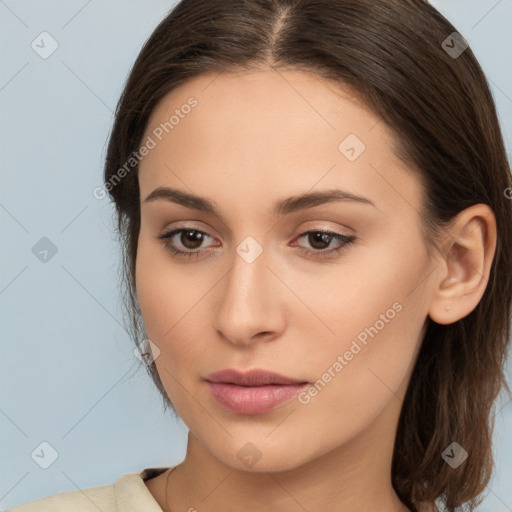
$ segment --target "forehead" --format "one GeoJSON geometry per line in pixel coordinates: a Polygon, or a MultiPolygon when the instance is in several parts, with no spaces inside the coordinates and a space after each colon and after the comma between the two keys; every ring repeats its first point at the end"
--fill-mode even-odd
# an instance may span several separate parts
{"type": "Polygon", "coordinates": [[[337,187],[367,196],[382,210],[397,211],[401,209],[411,211],[411,205],[419,205],[421,190],[416,177],[394,153],[394,137],[387,125],[375,114],[347,87],[329,82],[311,73],[295,70],[263,69],[230,73],[201,75],[190,80],[172,91],[157,105],[149,119],[144,138],[151,137],[156,145],[141,162],[139,172],[141,193],[144,197],[157,187],[165,185],[191,189],[194,193],[207,196],[214,190],[222,196],[217,202],[232,199],[233,191],[260,202],[264,198],[304,192],[314,187],[318,189],[337,187]]]}

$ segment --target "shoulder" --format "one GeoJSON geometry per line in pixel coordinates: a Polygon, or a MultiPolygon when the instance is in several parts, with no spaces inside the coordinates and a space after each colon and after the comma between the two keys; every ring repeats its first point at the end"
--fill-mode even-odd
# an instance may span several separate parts
{"type": "Polygon", "coordinates": [[[114,485],[104,485],[106,486],[93,487],[86,489],[61,492],[45,497],[8,509],[7,512],[68,512],[72,510],[75,512],[98,512],[98,508],[104,512],[111,512],[116,511],[114,485]]]}
{"type": "Polygon", "coordinates": [[[98,512],[98,509],[102,512],[161,512],[160,508],[146,486],[145,480],[155,477],[167,470],[169,468],[147,468],[139,473],[127,473],[118,478],[114,484],[69,491],[61,492],[10,508],[5,512],[98,512]]]}

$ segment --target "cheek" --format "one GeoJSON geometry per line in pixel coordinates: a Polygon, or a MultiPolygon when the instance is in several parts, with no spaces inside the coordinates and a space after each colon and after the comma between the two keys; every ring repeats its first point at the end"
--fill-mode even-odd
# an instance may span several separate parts
{"type": "Polygon", "coordinates": [[[330,287],[331,301],[325,300],[322,309],[331,319],[331,327],[337,334],[329,337],[319,355],[311,354],[315,361],[310,364],[316,368],[315,397],[311,397],[311,403],[318,399],[319,410],[328,411],[325,421],[330,414],[336,416],[336,425],[345,424],[349,429],[351,418],[358,417],[362,422],[371,421],[388,402],[396,397],[401,400],[421,342],[422,330],[427,314],[428,293],[419,283],[427,276],[426,267],[428,263],[420,245],[416,247],[413,254],[391,248],[380,251],[378,260],[368,261],[360,258],[360,275],[346,274],[344,280],[334,279],[337,284],[330,287]]]}
{"type": "Polygon", "coordinates": [[[138,245],[135,276],[137,297],[148,337],[162,349],[161,345],[177,320],[177,307],[180,294],[176,291],[176,282],[170,280],[169,271],[169,265],[165,265],[158,249],[153,241],[141,231],[138,245]]]}
{"type": "Polygon", "coordinates": [[[196,314],[201,311],[201,303],[207,298],[208,282],[200,271],[193,272],[191,264],[186,271],[171,261],[170,256],[145,234],[141,232],[138,248],[135,277],[137,296],[148,338],[157,345],[163,356],[155,361],[157,366],[165,364],[168,369],[179,367],[185,368],[189,366],[191,353],[198,350],[201,340],[205,339],[204,333],[205,325],[200,325],[196,314]],[[194,339],[194,344],[188,341],[194,339]]]}
{"type": "MultiPolygon", "coordinates": [[[[422,244],[411,236],[409,246],[403,249],[394,241],[383,237],[381,243],[375,242],[371,251],[358,251],[357,255],[349,256],[329,273],[328,280],[325,276],[312,287],[307,276],[296,276],[296,283],[301,283],[303,302],[311,305],[322,321],[310,314],[303,320],[298,314],[294,317],[302,332],[309,333],[315,331],[321,339],[322,350],[309,351],[308,360],[314,377],[321,380],[320,386],[330,378],[329,372],[336,375],[331,384],[324,386],[332,389],[332,400],[346,400],[358,408],[360,399],[367,400],[368,394],[376,384],[381,387],[384,395],[396,390],[409,370],[419,344],[420,333],[426,319],[428,308],[428,294],[420,283],[428,274],[428,260],[422,244]]],[[[303,336],[304,341],[311,344],[311,336],[303,336]]]]}
{"type": "Polygon", "coordinates": [[[314,273],[297,270],[290,270],[285,280],[294,284],[294,291],[315,314],[306,311],[302,304],[296,302],[293,324],[300,325],[300,331],[321,336],[323,351],[315,351],[312,357],[325,362],[325,354],[338,354],[350,349],[353,340],[367,341],[366,352],[380,340],[384,350],[398,347],[413,335],[418,325],[422,325],[426,316],[425,290],[420,284],[428,273],[428,263],[424,247],[411,229],[408,246],[403,248],[390,234],[372,237],[371,249],[360,246],[349,251],[338,262],[327,268],[319,266],[314,273]]]}

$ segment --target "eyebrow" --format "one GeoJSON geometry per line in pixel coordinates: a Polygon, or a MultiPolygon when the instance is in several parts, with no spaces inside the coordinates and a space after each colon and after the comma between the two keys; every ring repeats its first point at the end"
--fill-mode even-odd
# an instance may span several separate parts
{"type": "MultiPolygon", "coordinates": [[[[310,192],[280,200],[275,202],[270,212],[274,216],[278,216],[285,215],[331,202],[349,201],[372,206],[378,209],[370,199],[352,194],[339,189],[333,189],[324,191],[310,192]]],[[[183,206],[188,208],[213,214],[219,217],[222,217],[215,204],[203,197],[192,194],[176,189],[162,186],[155,189],[144,200],[145,203],[159,200],[166,200],[183,206]]]]}

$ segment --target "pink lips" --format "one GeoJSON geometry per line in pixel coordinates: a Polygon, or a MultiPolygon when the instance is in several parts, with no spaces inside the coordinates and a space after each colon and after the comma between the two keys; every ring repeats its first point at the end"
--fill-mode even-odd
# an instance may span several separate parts
{"type": "Polygon", "coordinates": [[[289,378],[275,373],[257,369],[244,373],[232,369],[228,369],[210,374],[205,380],[212,395],[222,407],[232,412],[252,415],[267,412],[295,396],[308,384],[307,382],[289,378]]]}

